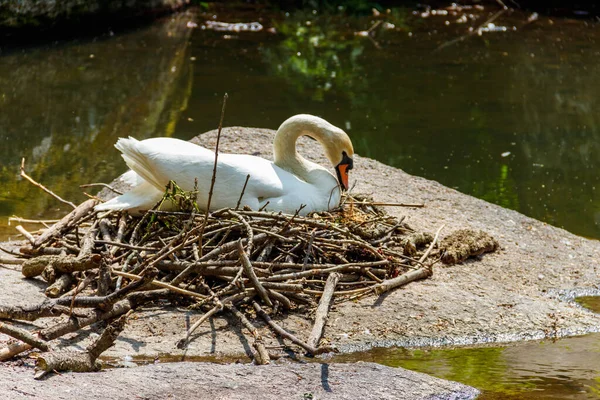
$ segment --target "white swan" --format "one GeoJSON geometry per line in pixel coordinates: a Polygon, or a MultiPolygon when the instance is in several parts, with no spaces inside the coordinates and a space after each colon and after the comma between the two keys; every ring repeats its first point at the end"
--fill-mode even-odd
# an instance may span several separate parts
{"type": "MultiPolygon", "coordinates": [[[[215,185],[210,207],[211,211],[226,207],[236,207],[248,173],[250,177],[241,202],[255,210],[265,207],[265,210],[293,213],[303,205],[301,216],[312,212],[329,210],[339,205],[341,191],[338,182],[344,190],[348,190],[348,172],[353,166],[352,157],[354,153],[351,140],[343,130],[316,116],[301,114],[287,119],[279,128],[273,142],[274,163],[257,156],[219,153],[215,185]],[[302,157],[296,150],[296,140],[303,135],[312,137],[323,145],[327,157],[335,167],[338,179],[325,168],[302,157]]],[[[193,190],[196,178],[198,183],[197,205],[202,209],[206,208],[214,163],[214,152],[203,147],[181,140],[169,138],[156,138],[139,141],[131,137],[119,139],[115,146],[120,151],[127,165],[133,170],[123,175],[122,179],[136,185],[128,192],[98,206],[95,210],[126,210],[133,212],[150,209],[161,199],[170,180],[174,181],[185,191],[193,190]]]]}

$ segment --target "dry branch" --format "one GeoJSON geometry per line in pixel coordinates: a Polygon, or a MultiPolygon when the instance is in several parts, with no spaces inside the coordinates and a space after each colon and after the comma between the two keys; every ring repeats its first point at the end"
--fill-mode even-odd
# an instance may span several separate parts
{"type": "Polygon", "coordinates": [[[273,331],[283,338],[290,340],[293,343],[299,346],[313,356],[321,354],[335,351],[335,349],[331,347],[322,347],[316,348],[302,341],[295,336],[288,332],[282,328],[272,320],[268,314],[262,309],[258,303],[252,302],[253,306],[259,316],[265,320],[265,321],[273,331]]]}
{"type": "Polygon", "coordinates": [[[323,334],[324,328],[327,321],[330,308],[336,286],[340,278],[340,273],[331,273],[327,279],[324,290],[317,309],[315,317],[315,322],[308,340],[307,344],[316,349],[323,334]]]}
{"type": "Polygon", "coordinates": [[[37,368],[47,372],[52,371],[62,371],[85,372],[99,371],[102,365],[96,360],[100,355],[109,348],[114,345],[115,340],[122,331],[125,325],[127,315],[123,315],[116,321],[109,324],[100,337],[87,348],[85,352],[65,351],[61,351],[42,354],[37,358],[37,368]]]}
{"type": "Polygon", "coordinates": [[[90,199],[77,206],[73,211],[64,217],[57,223],[47,230],[34,241],[34,247],[38,247],[51,239],[62,235],[67,231],[75,226],[79,221],[90,213],[98,202],[90,199]]]}
{"type": "Polygon", "coordinates": [[[257,329],[247,318],[247,317],[234,306],[232,305],[227,305],[226,308],[229,311],[240,321],[242,325],[248,329],[254,338],[253,347],[255,348],[256,352],[254,356],[256,364],[261,365],[265,365],[270,363],[270,357],[266,348],[263,342],[263,340],[257,329]]]}
{"type": "Polygon", "coordinates": [[[70,206],[76,208],[75,204],[69,201],[63,199],[47,188],[43,185],[39,183],[34,180],[30,176],[26,174],[25,169],[25,158],[22,158],[21,162],[20,171],[20,175],[31,183],[35,186],[41,189],[53,197],[61,202],[70,206]]]}
{"type": "Polygon", "coordinates": [[[247,255],[242,246],[241,241],[237,241],[238,249],[240,259],[246,275],[250,280],[250,281],[257,291],[262,300],[269,306],[272,307],[273,305],[266,290],[259,281],[250,262],[247,255]]]}
{"type": "Polygon", "coordinates": [[[43,351],[48,351],[49,347],[47,343],[29,332],[23,329],[18,328],[2,322],[0,322],[0,333],[3,333],[21,341],[29,345],[29,346],[37,348],[43,351]]]}
{"type": "Polygon", "coordinates": [[[26,260],[22,266],[22,274],[27,278],[32,278],[41,275],[46,268],[50,265],[57,271],[55,272],[67,273],[79,271],[83,271],[99,267],[102,258],[99,254],[95,254],[83,259],[79,259],[76,257],[69,255],[65,256],[55,255],[46,255],[26,260]]]}

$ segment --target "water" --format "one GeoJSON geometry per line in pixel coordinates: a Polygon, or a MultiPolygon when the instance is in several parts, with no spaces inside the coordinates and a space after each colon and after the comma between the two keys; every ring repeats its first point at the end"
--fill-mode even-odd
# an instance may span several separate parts
{"type": "Polygon", "coordinates": [[[398,167],[588,237],[600,238],[600,137],[599,124],[600,58],[598,25],[582,21],[550,20],[544,17],[528,25],[523,14],[500,16],[495,25],[509,27],[508,32],[474,35],[437,51],[439,46],[468,32],[465,24],[455,24],[456,17],[444,16],[421,18],[404,9],[395,10],[385,20],[395,25],[394,29],[377,28],[374,39],[353,34],[372,26],[374,18],[323,16],[301,11],[287,17],[259,9],[179,14],[131,32],[108,34],[93,40],[76,41],[7,52],[0,59],[0,240],[15,232],[6,223],[8,215],[36,218],[53,217],[69,209],[18,179],[20,157],[27,157],[26,171],[59,194],[78,203],[84,198],[78,184],[100,181],[108,182],[126,168],[112,146],[118,136],[172,136],[186,139],[217,126],[223,92],[230,93],[225,124],[275,128],[292,113],[315,113],[348,130],[358,153],[398,167]],[[215,14],[220,20],[249,21],[261,19],[266,28],[274,27],[278,33],[225,33],[185,27],[189,20],[200,23],[215,14]]]}
{"type": "Polygon", "coordinates": [[[333,359],[340,362],[365,361],[375,362],[394,367],[401,367],[468,384],[482,391],[481,400],[547,400],[552,399],[571,400],[600,399],[600,337],[597,333],[586,336],[562,339],[556,342],[549,341],[520,343],[511,346],[449,349],[377,349],[367,352],[338,356],[333,359]]]}
{"type": "MultiPolygon", "coordinates": [[[[471,36],[440,49],[445,43],[466,33],[466,25],[453,23],[459,17],[439,16],[423,19],[404,9],[394,10],[385,20],[396,28],[377,27],[373,38],[353,34],[373,26],[373,17],[346,18],[299,12],[287,16],[258,9],[182,13],[129,32],[110,32],[96,39],[65,42],[3,52],[0,57],[0,241],[16,235],[6,222],[9,215],[33,218],[56,218],[70,209],[20,179],[18,169],[22,157],[26,157],[26,172],[62,196],[77,203],[84,199],[80,183],[109,182],[126,168],[112,145],[119,136],[170,136],[187,139],[218,126],[222,93],[229,92],[225,124],[276,128],[288,116],[303,112],[317,114],[348,131],[359,153],[561,227],[587,237],[600,238],[600,132],[599,128],[600,56],[598,24],[584,22],[543,18],[528,25],[525,14],[505,14],[494,22],[508,31],[471,36]],[[189,22],[213,17],[233,22],[258,20],[279,33],[224,33],[186,27],[189,22]]],[[[599,398],[598,335],[549,343],[528,343],[510,347],[452,350],[379,350],[355,357],[412,368],[483,388],[485,398],[571,399],[599,398]]]]}
{"type": "MultiPolygon", "coordinates": [[[[577,337],[565,338],[559,340],[531,341],[503,346],[447,349],[427,349],[380,348],[364,352],[334,356],[333,361],[340,362],[370,361],[393,367],[401,367],[470,385],[482,391],[481,400],[579,400],[600,398],[600,334],[595,333],[577,337]]],[[[576,299],[579,304],[595,312],[600,312],[600,297],[587,296],[576,299]]]]}

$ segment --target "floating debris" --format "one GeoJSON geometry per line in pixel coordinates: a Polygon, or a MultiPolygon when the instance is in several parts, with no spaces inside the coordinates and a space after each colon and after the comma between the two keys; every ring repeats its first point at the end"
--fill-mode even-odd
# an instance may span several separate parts
{"type": "Polygon", "coordinates": [[[229,32],[258,32],[263,30],[263,25],[258,22],[253,22],[245,23],[241,22],[237,23],[230,23],[214,21],[205,21],[204,25],[202,25],[202,29],[207,29],[216,31],[229,32]]]}

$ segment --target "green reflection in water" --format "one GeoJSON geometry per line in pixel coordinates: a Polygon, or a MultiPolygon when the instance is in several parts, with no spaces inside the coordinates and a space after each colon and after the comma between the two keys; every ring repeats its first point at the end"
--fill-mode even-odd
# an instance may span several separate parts
{"type": "MultiPolygon", "coordinates": [[[[191,66],[187,61],[187,49],[190,30],[185,27],[185,22],[191,15],[182,14],[174,18],[143,30],[108,39],[82,43],[71,43],[9,54],[0,59],[0,85],[3,111],[0,115],[0,124],[4,146],[0,146],[0,216],[17,215],[30,218],[49,217],[62,214],[68,208],[17,177],[21,157],[26,157],[26,171],[36,180],[44,184],[63,197],[78,202],[85,199],[78,185],[95,181],[109,182],[126,169],[113,145],[118,137],[131,135],[141,138],[152,136],[170,136],[191,91],[191,66]]],[[[0,239],[7,233],[4,217],[0,227],[0,239]]]]}
{"type": "Polygon", "coordinates": [[[293,16],[275,24],[275,28],[286,37],[276,46],[263,48],[263,55],[265,63],[271,66],[273,74],[286,80],[292,82],[297,93],[310,96],[312,101],[322,102],[325,98],[326,93],[332,90],[343,91],[350,95],[361,88],[366,82],[356,78],[361,69],[360,65],[357,61],[364,50],[360,40],[355,40],[346,28],[343,33],[338,30],[341,25],[333,23],[334,17],[312,19],[309,14],[298,13],[293,16]]]}
{"type": "Polygon", "coordinates": [[[388,366],[404,368],[433,375],[445,379],[457,381],[480,389],[483,393],[479,398],[483,400],[498,399],[520,400],[531,399],[541,400],[554,399],[599,399],[600,344],[598,333],[587,336],[563,339],[556,342],[528,342],[506,347],[491,347],[444,349],[420,349],[412,350],[396,348],[376,349],[367,352],[334,356],[334,362],[368,361],[380,363],[388,366]]]}
{"type": "Polygon", "coordinates": [[[578,297],[575,301],[582,306],[589,309],[594,312],[599,313],[600,313],[600,296],[583,296],[582,297],[578,297]]]}

